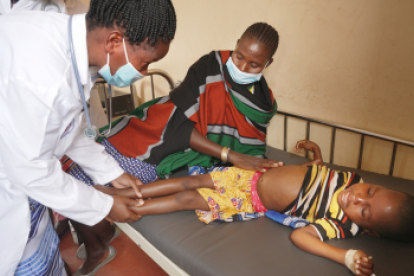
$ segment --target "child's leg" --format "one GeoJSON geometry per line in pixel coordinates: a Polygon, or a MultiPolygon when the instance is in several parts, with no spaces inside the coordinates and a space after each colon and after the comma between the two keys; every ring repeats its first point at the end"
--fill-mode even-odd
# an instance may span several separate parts
{"type": "MultiPolygon", "coordinates": [[[[139,186],[140,191],[142,195],[142,198],[151,198],[169,195],[178,193],[183,191],[190,190],[194,190],[200,188],[209,188],[214,189],[214,182],[209,174],[201,174],[203,175],[189,176],[178,178],[174,178],[163,180],[156,181],[145,185],[139,186]]],[[[132,188],[123,189],[119,189],[107,187],[99,185],[95,185],[94,187],[102,192],[112,195],[117,195],[132,198],[136,198],[136,195],[132,188]]]]}
{"type": "Polygon", "coordinates": [[[204,199],[197,191],[193,190],[187,190],[175,194],[148,200],[145,200],[144,206],[136,207],[129,207],[132,211],[140,215],[148,215],[169,213],[177,211],[190,210],[201,210],[210,211],[208,204],[204,199]]]}

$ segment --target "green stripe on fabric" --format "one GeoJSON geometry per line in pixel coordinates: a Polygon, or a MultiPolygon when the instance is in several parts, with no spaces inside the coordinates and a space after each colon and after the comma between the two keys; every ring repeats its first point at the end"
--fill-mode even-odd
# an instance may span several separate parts
{"type": "Polygon", "coordinates": [[[137,117],[141,120],[144,115],[144,114],[143,110],[148,107],[157,103],[161,98],[161,97],[157,98],[156,98],[141,105],[129,113],[129,115],[132,115],[137,117]]]}
{"type": "Polygon", "coordinates": [[[229,92],[231,96],[233,102],[235,106],[240,112],[251,120],[255,122],[263,124],[267,124],[277,112],[277,104],[275,100],[272,109],[269,113],[265,113],[250,107],[241,101],[235,96],[234,96],[232,92],[229,92]]]}

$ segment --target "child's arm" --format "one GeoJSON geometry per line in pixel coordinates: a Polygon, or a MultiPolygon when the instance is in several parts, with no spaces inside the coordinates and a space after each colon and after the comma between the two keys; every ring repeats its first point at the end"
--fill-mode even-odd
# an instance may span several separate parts
{"type": "MultiPolygon", "coordinates": [[[[299,248],[311,254],[327,258],[339,263],[345,265],[345,257],[348,250],[343,249],[323,242],[319,237],[318,233],[314,227],[310,225],[301,228],[293,231],[290,237],[291,241],[299,248]]],[[[357,251],[353,258],[356,264],[354,274],[359,275],[370,276],[373,272],[374,265],[372,259],[370,259],[366,253],[362,251],[357,251]]],[[[352,270],[349,265],[346,266],[352,270]]]]}
{"type": "Polygon", "coordinates": [[[297,152],[303,152],[303,150],[308,150],[312,152],[314,156],[313,161],[303,163],[302,166],[309,166],[315,164],[319,165],[323,165],[323,161],[321,152],[319,146],[315,143],[311,141],[307,140],[300,140],[302,141],[298,141],[295,148],[297,152]]]}

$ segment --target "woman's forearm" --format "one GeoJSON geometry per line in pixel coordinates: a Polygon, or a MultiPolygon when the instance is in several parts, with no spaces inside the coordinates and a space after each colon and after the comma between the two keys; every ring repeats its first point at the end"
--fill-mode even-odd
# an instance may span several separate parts
{"type": "MultiPolygon", "coordinates": [[[[227,153],[227,161],[231,163],[235,166],[243,169],[250,170],[254,170],[264,172],[266,168],[273,167],[277,167],[283,165],[283,163],[274,161],[275,160],[264,159],[240,153],[230,149],[227,153]]],[[[191,134],[190,139],[190,146],[192,149],[204,154],[205,154],[221,159],[221,153],[224,147],[215,143],[210,140],[194,128],[191,134]]]]}
{"type": "Polygon", "coordinates": [[[206,137],[202,135],[199,131],[194,128],[193,129],[190,138],[190,147],[195,150],[201,153],[209,155],[220,159],[221,157],[222,146],[213,142],[206,137]]]}

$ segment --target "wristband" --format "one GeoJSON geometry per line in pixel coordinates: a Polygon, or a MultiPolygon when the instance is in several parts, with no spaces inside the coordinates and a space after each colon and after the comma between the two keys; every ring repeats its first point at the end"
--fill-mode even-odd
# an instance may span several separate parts
{"type": "Polygon", "coordinates": [[[223,147],[221,153],[221,159],[223,162],[227,162],[228,154],[230,150],[231,149],[227,147],[223,147]]]}
{"type": "Polygon", "coordinates": [[[353,250],[351,249],[347,251],[345,255],[345,264],[349,270],[351,270],[355,275],[356,273],[355,262],[354,257],[357,251],[358,250],[353,250]]]}

